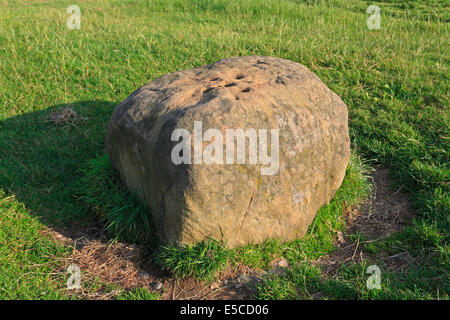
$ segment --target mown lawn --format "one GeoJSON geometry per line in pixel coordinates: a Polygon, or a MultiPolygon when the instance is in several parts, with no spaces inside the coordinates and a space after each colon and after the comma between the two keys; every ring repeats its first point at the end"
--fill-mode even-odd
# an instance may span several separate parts
{"type": "MultiPolygon", "coordinates": [[[[323,280],[319,269],[306,263],[295,263],[333,250],[331,230],[342,228],[338,215],[343,204],[336,199],[320,216],[330,228],[311,232],[310,238],[287,245],[271,242],[259,247],[242,248],[240,252],[228,253],[211,246],[221,255],[214,268],[221,267],[221,262],[238,260],[252,266],[263,267],[273,255],[286,257],[292,266],[286,275],[270,278],[260,286],[257,298],[273,299],[310,298],[310,292],[320,291],[328,298],[447,299],[450,291],[449,234],[450,218],[449,175],[449,31],[450,11],[447,2],[438,0],[398,1],[202,0],[198,1],[166,0],[104,0],[50,1],[0,0],[0,299],[53,299],[68,298],[65,292],[66,275],[59,273],[60,262],[71,250],[51,240],[43,231],[49,226],[70,227],[91,224],[90,211],[80,197],[80,182],[88,165],[103,155],[107,122],[115,106],[138,87],[165,73],[212,63],[224,57],[256,54],[282,57],[304,64],[344,100],[349,108],[350,130],[353,152],[373,165],[389,166],[397,189],[402,186],[414,206],[415,218],[405,230],[373,244],[373,249],[393,254],[406,251],[417,261],[408,269],[396,274],[383,274],[382,290],[366,289],[366,266],[357,264],[343,267],[336,279],[323,280]],[[57,124],[48,120],[51,114],[68,105],[82,117],[73,123],[57,124]],[[366,9],[371,3],[381,7],[381,30],[368,30],[366,9]],[[66,25],[68,6],[74,4],[81,8],[81,30],[69,30],[66,25]]],[[[158,256],[162,265],[180,276],[212,276],[210,269],[194,269],[184,262],[202,258],[202,247],[182,252],[166,247],[158,256]]],[[[342,199],[350,203],[365,193],[363,173],[356,168],[342,199]],[[352,185],[357,187],[358,194],[352,194],[352,185]]],[[[120,298],[147,298],[147,294],[140,293],[120,298]]]]}

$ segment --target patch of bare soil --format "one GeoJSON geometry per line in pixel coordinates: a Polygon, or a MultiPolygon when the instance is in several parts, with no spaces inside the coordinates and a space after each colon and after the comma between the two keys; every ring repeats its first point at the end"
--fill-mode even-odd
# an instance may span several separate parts
{"type": "MultiPolygon", "coordinates": [[[[123,289],[144,288],[161,293],[161,299],[167,300],[180,299],[212,299],[216,300],[239,299],[251,299],[255,285],[266,273],[259,270],[253,270],[244,266],[222,272],[214,283],[189,279],[176,279],[158,267],[143,247],[110,241],[95,228],[85,231],[54,229],[48,231],[55,239],[73,247],[73,253],[65,261],[63,273],[72,262],[81,268],[83,283],[93,283],[96,278],[105,283],[112,283],[123,289]]],[[[336,250],[332,253],[324,256],[313,262],[320,266],[326,275],[331,276],[345,263],[360,262],[371,257],[364,249],[364,244],[382,239],[402,229],[412,219],[412,210],[405,195],[401,193],[401,188],[394,190],[390,187],[389,169],[379,168],[373,173],[374,185],[373,197],[358,210],[354,209],[345,211],[348,228],[343,232],[339,232],[336,241],[336,250]],[[364,241],[351,240],[349,236],[359,233],[364,236],[364,241]]],[[[113,299],[119,292],[104,290],[92,290],[87,288],[68,292],[86,299],[113,299]]],[[[394,269],[404,268],[411,260],[410,255],[407,252],[384,257],[387,267],[394,269]]],[[[288,266],[285,260],[273,261],[273,268],[267,272],[280,272],[288,266]]]]}
{"type": "MultiPolygon", "coordinates": [[[[336,244],[336,250],[330,254],[320,257],[315,263],[321,266],[326,274],[332,276],[344,264],[352,262],[360,263],[365,260],[370,261],[373,256],[364,249],[365,245],[386,238],[392,234],[401,231],[405,226],[409,224],[413,216],[413,210],[405,194],[402,193],[403,185],[396,190],[392,189],[392,185],[389,175],[389,169],[385,168],[377,168],[373,174],[373,187],[372,198],[367,201],[358,209],[348,209],[345,213],[345,217],[347,221],[347,228],[342,232],[338,232],[336,244]],[[355,241],[354,235],[360,235],[355,241]],[[349,235],[353,235],[351,240],[349,235]]],[[[386,254],[382,257],[384,263],[384,267],[391,271],[406,268],[408,264],[412,262],[413,258],[406,251],[401,253],[390,256],[386,254]]]]}

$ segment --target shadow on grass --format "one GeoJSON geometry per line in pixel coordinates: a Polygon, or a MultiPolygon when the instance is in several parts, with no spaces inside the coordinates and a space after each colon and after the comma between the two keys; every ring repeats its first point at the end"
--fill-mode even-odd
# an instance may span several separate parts
{"type": "Polygon", "coordinates": [[[87,226],[92,222],[84,211],[82,204],[74,198],[75,185],[81,174],[80,170],[87,161],[103,151],[108,121],[116,103],[104,101],[81,101],[65,105],[55,105],[45,110],[32,112],[0,121],[0,186],[7,194],[14,195],[18,201],[24,203],[30,213],[36,217],[43,223],[52,227],[73,229],[75,227],[87,226]],[[61,110],[70,107],[75,113],[61,114],[61,110]]]}
{"type": "MultiPolygon", "coordinates": [[[[79,188],[89,163],[105,153],[104,145],[108,122],[117,103],[102,101],[81,101],[63,105],[55,105],[45,110],[32,112],[22,115],[0,120],[0,188],[8,195],[14,196],[17,201],[23,203],[29,213],[54,231],[58,240],[70,246],[75,245],[80,252],[81,261],[75,261],[96,276],[96,263],[105,260],[108,256],[94,254],[99,250],[114,249],[119,253],[114,258],[116,263],[122,263],[135,270],[142,270],[152,279],[159,279],[163,276],[168,276],[152,263],[148,264],[148,250],[133,249],[131,253],[122,254],[121,248],[129,249],[127,244],[117,244],[112,236],[106,233],[104,224],[94,212],[86,208],[86,203],[79,198],[79,188]],[[89,252],[95,255],[96,259],[89,260],[89,252]]],[[[109,263],[110,268],[104,272],[110,274],[115,263],[109,263]]],[[[149,279],[140,276],[142,282],[149,279]]],[[[132,244],[130,248],[136,248],[132,244]]]]}

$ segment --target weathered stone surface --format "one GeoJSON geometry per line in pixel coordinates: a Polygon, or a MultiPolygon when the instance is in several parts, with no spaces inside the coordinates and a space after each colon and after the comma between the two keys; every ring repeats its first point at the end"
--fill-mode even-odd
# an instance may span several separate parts
{"type": "MultiPolygon", "coordinates": [[[[274,237],[287,241],[302,237],[320,207],[329,202],[343,180],[350,153],[347,109],[343,101],[303,65],[283,59],[259,56],[222,59],[211,65],[165,75],[145,85],[134,92],[116,108],[109,123],[106,147],[113,165],[118,169],[125,184],[150,207],[158,234],[163,242],[171,244],[192,244],[209,237],[226,241],[229,248],[274,237]],[[246,143],[246,164],[174,164],[171,157],[172,150],[180,142],[171,140],[173,130],[184,127],[191,134],[194,145],[194,121],[202,121],[203,134],[208,128],[215,128],[222,132],[224,141],[223,158],[225,162],[226,129],[267,129],[270,138],[270,129],[279,129],[279,166],[274,174],[262,174],[262,169],[269,166],[260,163],[249,164],[249,142],[246,143]]],[[[210,142],[203,142],[204,149],[210,142]]],[[[192,151],[192,162],[196,157],[192,151]]]]}

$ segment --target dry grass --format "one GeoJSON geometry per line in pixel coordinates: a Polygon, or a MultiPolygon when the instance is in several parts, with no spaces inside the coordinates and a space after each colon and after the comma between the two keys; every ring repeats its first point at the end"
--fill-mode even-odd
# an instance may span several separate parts
{"type": "Polygon", "coordinates": [[[70,126],[76,126],[75,124],[80,121],[85,121],[88,119],[78,114],[73,108],[69,107],[65,107],[57,111],[51,113],[48,117],[47,121],[54,123],[55,125],[70,126]]]}

